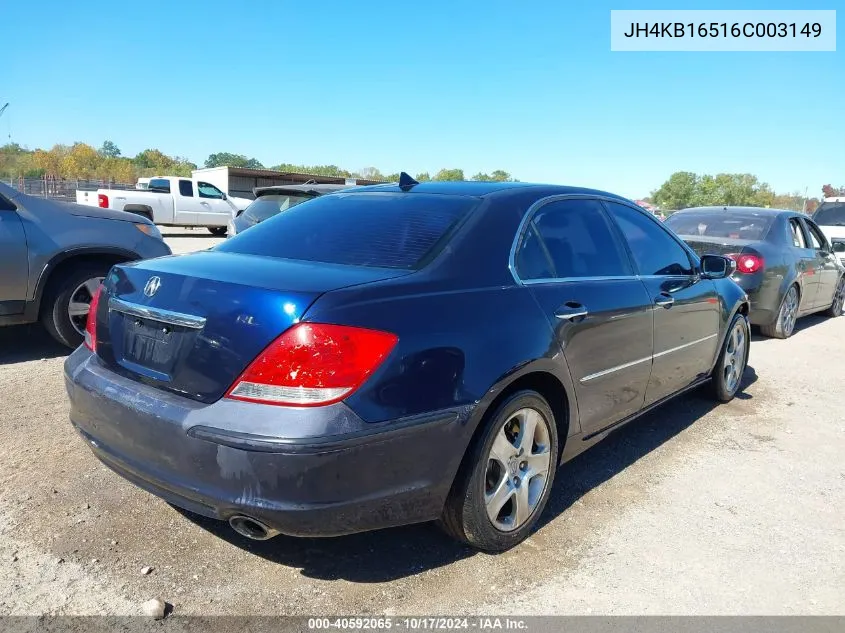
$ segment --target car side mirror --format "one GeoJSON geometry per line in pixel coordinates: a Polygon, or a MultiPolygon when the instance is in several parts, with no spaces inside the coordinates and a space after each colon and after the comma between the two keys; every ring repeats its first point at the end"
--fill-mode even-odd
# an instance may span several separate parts
{"type": "Polygon", "coordinates": [[[222,200],[227,200],[227,195],[224,193],[222,193],[222,200]]]}
{"type": "Polygon", "coordinates": [[[720,279],[730,276],[735,270],[736,263],[729,258],[719,255],[706,254],[701,257],[701,270],[704,278],[711,279],[720,279]]]}

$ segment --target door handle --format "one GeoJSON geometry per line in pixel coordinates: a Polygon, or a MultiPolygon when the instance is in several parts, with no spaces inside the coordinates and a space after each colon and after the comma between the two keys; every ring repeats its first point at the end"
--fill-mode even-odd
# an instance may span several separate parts
{"type": "Polygon", "coordinates": [[[566,302],[556,310],[555,315],[558,319],[562,319],[571,320],[579,318],[586,317],[589,313],[586,307],[579,303],[575,302],[566,302]]]}
{"type": "Polygon", "coordinates": [[[655,300],[655,305],[667,309],[671,308],[674,303],[674,299],[672,296],[665,293],[661,293],[655,300]]]}

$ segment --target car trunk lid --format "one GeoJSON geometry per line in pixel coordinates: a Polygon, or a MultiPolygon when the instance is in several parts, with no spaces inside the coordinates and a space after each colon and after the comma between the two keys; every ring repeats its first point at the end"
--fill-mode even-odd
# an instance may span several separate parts
{"type": "Polygon", "coordinates": [[[215,402],[256,356],[280,334],[303,317],[311,305],[325,292],[400,276],[413,271],[316,263],[223,252],[204,251],[197,253],[115,266],[105,283],[105,293],[98,312],[97,351],[103,362],[122,375],[206,403],[215,402]]]}

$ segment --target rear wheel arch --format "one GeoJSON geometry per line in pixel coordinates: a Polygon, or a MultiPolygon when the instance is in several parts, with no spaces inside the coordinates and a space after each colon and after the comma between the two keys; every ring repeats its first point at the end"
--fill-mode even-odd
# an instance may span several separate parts
{"type": "MultiPolygon", "coordinates": [[[[515,406],[515,402],[533,401],[540,412],[547,405],[551,412],[557,437],[556,453],[551,456],[549,486],[553,485],[555,474],[560,464],[570,427],[570,397],[562,381],[550,371],[535,370],[521,373],[505,385],[497,384],[487,395],[495,394],[475,419],[476,424],[449,489],[439,521],[440,527],[453,537],[468,544],[490,551],[502,551],[525,538],[539,519],[539,512],[514,533],[527,530],[522,537],[518,535],[512,539],[493,537],[489,534],[490,530],[482,529],[480,521],[486,524],[485,519],[478,519],[478,495],[472,492],[479,473],[478,469],[491,436],[492,429],[503,420],[502,413],[515,406]]],[[[543,496],[547,501],[551,492],[548,488],[543,496]]]]}
{"type": "Polygon", "coordinates": [[[135,253],[118,249],[81,249],[60,254],[49,261],[42,272],[37,283],[34,299],[40,315],[43,309],[42,301],[62,278],[66,274],[76,266],[100,263],[112,266],[116,264],[139,259],[135,253]]]}
{"type": "Polygon", "coordinates": [[[573,427],[572,422],[575,402],[567,388],[558,376],[547,370],[535,368],[498,382],[481,401],[489,400],[471,421],[474,426],[470,440],[464,450],[459,471],[464,468],[466,456],[483,434],[484,428],[501,404],[515,393],[522,391],[534,391],[544,398],[549,405],[554,416],[559,439],[559,458],[562,454],[570,431],[573,427]]]}
{"type": "Polygon", "coordinates": [[[131,213],[145,217],[151,221],[153,221],[153,212],[151,207],[147,205],[132,204],[124,205],[123,211],[126,212],[131,213]]]}

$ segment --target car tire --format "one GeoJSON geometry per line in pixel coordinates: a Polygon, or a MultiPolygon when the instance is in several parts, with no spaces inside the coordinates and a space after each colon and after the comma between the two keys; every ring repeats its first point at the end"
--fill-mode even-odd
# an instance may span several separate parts
{"type": "Polygon", "coordinates": [[[515,393],[502,402],[489,417],[481,433],[469,448],[448,497],[440,522],[441,527],[454,538],[478,550],[494,553],[508,550],[528,537],[536,525],[549,498],[559,460],[559,444],[554,415],[546,400],[538,393],[526,390],[515,393]],[[522,435],[529,424],[533,424],[532,436],[522,435]]]}
{"type": "Polygon", "coordinates": [[[226,235],[227,231],[227,227],[207,227],[210,233],[215,236],[222,237],[226,235]]]}
{"type": "Polygon", "coordinates": [[[843,305],[845,305],[845,275],[839,279],[834,297],[834,300],[832,304],[824,313],[825,316],[833,318],[841,316],[843,312],[843,305]]]}
{"type": "Polygon", "coordinates": [[[796,285],[791,285],[785,294],[782,300],[775,320],[772,324],[766,325],[761,325],[760,329],[763,334],[768,337],[782,339],[789,338],[793,333],[797,316],[798,308],[800,304],[800,293],[796,285]]]}
{"type": "Polygon", "coordinates": [[[725,403],[732,400],[741,387],[743,375],[748,363],[750,348],[750,329],[747,317],[738,313],[733,318],[724,341],[716,364],[711,375],[711,383],[714,396],[719,401],[725,403]]]}
{"type": "Polygon", "coordinates": [[[82,312],[82,304],[89,304],[98,284],[105,278],[112,265],[106,263],[98,264],[92,263],[70,269],[51,282],[42,304],[41,321],[52,337],[64,346],[74,349],[82,343],[87,312],[82,312]],[[74,311],[72,303],[80,307],[74,311]],[[82,332],[76,329],[81,326],[82,332]]]}

